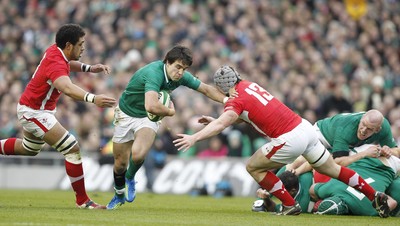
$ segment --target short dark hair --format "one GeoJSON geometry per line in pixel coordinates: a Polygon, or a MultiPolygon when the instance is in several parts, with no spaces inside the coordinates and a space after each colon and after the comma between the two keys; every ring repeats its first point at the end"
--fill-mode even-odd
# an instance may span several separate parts
{"type": "Polygon", "coordinates": [[[192,55],[192,51],[188,48],[184,46],[178,45],[177,45],[172,48],[172,49],[168,51],[163,61],[164,63],[168,63],[167,62],[171,64],[178,60],[181,61],[182,61],[183,64],[187,66],[191,66],[193,61],[192,55]]]}
{"type": "Polygon", "coordinates": [[[298,190],[299,188],[299,181],[298,176],[297,176],[293,173],[290,171],[284,171],[278,176],[281,180],[287,191],[294,189],[298,190]]]}
{"type": "Polygon", "coordinates": [[[73,45],[74,45],[78,42],[81,37],[85,36],[85,33],[83,29],[80,25],[76,24],[66,24],[62,26],[61,26],[58,31],[57,31],[55,40],[56,42],[57,47],[63,49],[66,47],[66,43],[69,42],[73,45]]]}

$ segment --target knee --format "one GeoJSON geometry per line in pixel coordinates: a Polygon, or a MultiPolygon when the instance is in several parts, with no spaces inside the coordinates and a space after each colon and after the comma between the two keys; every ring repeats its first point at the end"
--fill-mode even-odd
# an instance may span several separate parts
{"type": "Polygon", "coordinates": [[[79,152],[79,146],[77,145],[77,141],[74,135],[66,131],[59,141],[58,141],[53,145],[51,146],[54,148],[59,152],[64,155],[65,155],[68,153],[74,153],[79,152]]]}
{"type": "Polygon", "coordinates": [[[255,170],[255,169],[250,161],[248,163],[247,161],[246,168],[247,172],[251,175],[253,175],[255,170]]]}
{"type": "Polygon", "coordinates": [[[115,160],[114,169],[115,172],[120,174],[121,173],[128,167],[128,161],[126,160],[121,160],[123,159],[116,161],[115,160]]]}
{"type": "Polygon", "coordinates": [[[128,165],[123,163],[121,164],[114,164],[114,172],[117,174],[121,174],[126,170],[128,165]]]}
{"type": "Polygon", "coordinates": [[[42,140],[34,140],[24,136],[22,142],[22,146],[25,151],[25,155],[30,156],[34,156],[38,155],[38,154],[41,150],[45,144],[46,143],[42,140]]]}
{"type": "Polygon", "coordinates": [[[133,162],[138,163],[143,162],[145,159],[148,151],[142,150],[144,151],[136,151],[132,152],[132,153],[131,157],[133,162]]]}

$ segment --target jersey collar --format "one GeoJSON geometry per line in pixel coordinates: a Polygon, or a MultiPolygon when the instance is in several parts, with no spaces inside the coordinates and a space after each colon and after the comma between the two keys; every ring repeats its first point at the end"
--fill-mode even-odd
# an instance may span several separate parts
{"type": "Polygon", "coordinates": [[[56,48],[60,51],[66,62],[70,62],[69,61],[66,57],[62,50],[58,47],[56,48]]]}
{"type": "Polygon", "coordinates": [[[165,63],[163,69],[165,78],[167,85],[169,82],[169,81],[166,70],[166,65],[165,63]]]}
{"type": "Polygon", "coordinates": [[[296,193],[295,197],[292,198],[296,199],[299,195],[301,190],[301,185],[299,182],[299,188],[297,194],[296,193]]]}

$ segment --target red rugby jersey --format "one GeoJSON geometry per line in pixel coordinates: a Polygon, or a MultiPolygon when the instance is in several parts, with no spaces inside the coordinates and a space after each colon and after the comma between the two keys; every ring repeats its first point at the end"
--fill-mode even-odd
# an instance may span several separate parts
{"type": "Polygon", "coordinates": [[[289,132],[302,122],[302,118],[290,109],[280,101],[274,97],[263,88],[258,85],[258,84],[243,80],[236,85],[236,90],[238,93],[238,97],[231,99],[229,99],[225,106],[224,111],[231,110],[235,111],[241,118],[250,124],[260,133],[269,137],[274,138],[278,137],[283,134],[289,132]]]}
{"type": "Polygon", "coordinates": [[[41,61],[35,71],[30,81],[27,85],[21,97],[19,102],[21,105],[25,105],[33,109],[39,110],[53,110],[56,108],[56,104],[61,94],[61,92],[56,89],[53,84],[54,81],[61,76],[69,76],[70,70],[70,66],[68,60],[63,53],[61,49],[56,46],[55,43],[46,50],[44,55],[41,61]]]}

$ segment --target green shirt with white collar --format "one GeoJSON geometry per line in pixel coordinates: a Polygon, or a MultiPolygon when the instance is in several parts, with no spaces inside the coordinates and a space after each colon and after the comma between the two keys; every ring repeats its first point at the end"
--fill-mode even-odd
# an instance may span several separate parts
{"type": "Polygon", "coordinates": [[[195,90],[199,88],[201,81],[196,78],[189,71],[184,71],[182,78],[178,81],[173,81],[168,78],[166,73],[165,64],[161,61],[155,61],[144,66],[134,73],[128,84],[122,94],[119,100],[119,106],[122,111],[129,116],[138,118],[147,117],[145,107],[145,93],[148,91],[154,91],[158,92],[164,90],[171,92],[178,87],[182,85],[195,90]]]}

